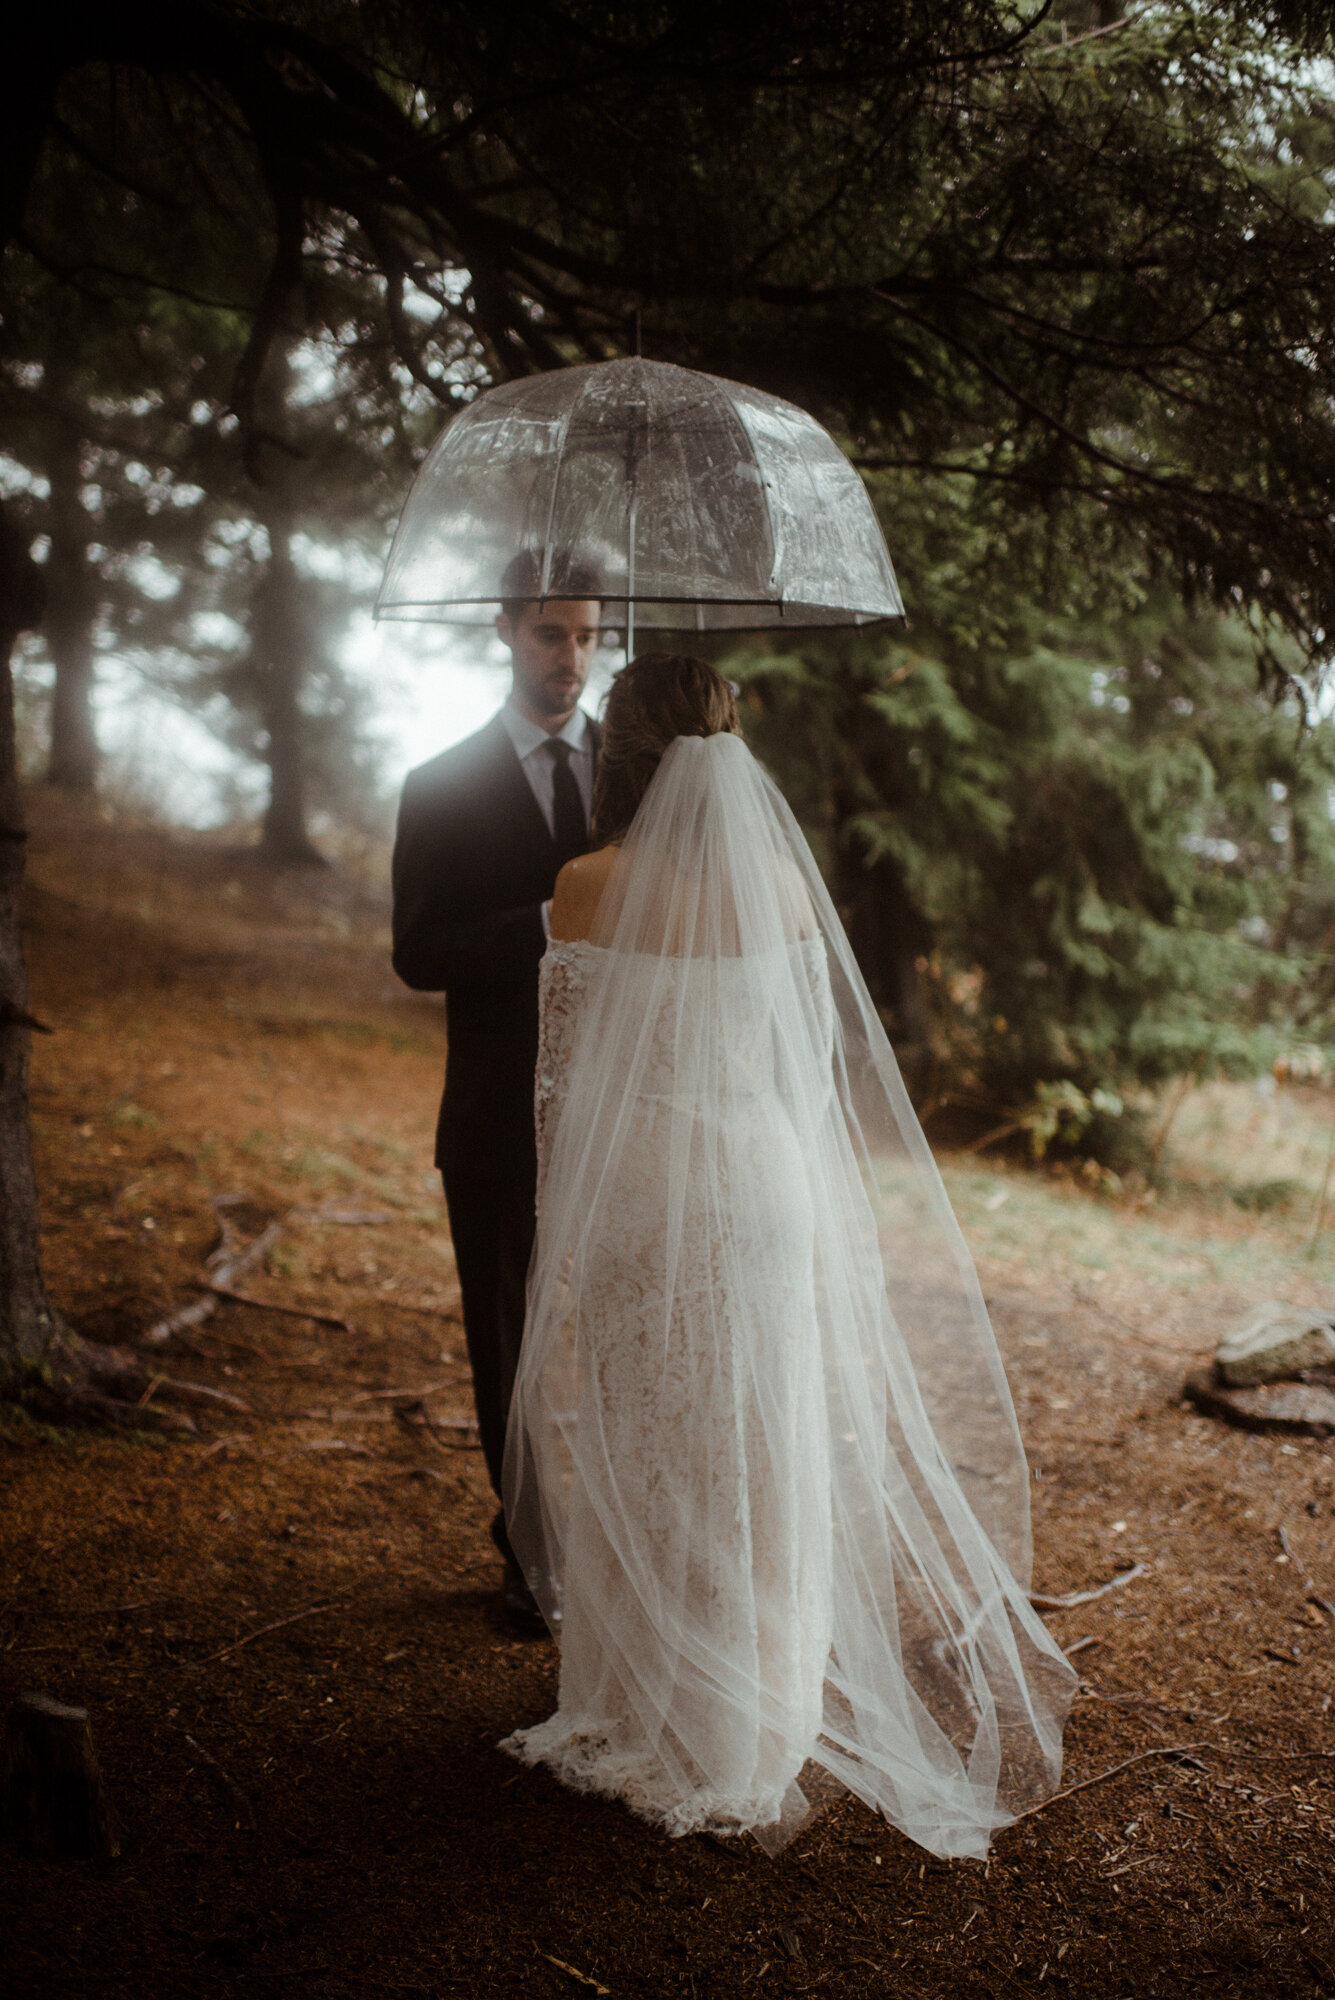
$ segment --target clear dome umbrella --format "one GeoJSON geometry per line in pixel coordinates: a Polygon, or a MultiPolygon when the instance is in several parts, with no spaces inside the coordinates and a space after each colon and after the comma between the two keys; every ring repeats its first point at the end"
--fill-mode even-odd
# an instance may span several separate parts
{"type": "Polygon", "coordinates": [[[398,525],[376,609],[377,618],[489,624],[504,598],[601,598],[608,609],[624,603],[629,655],[636,626],[673,630],[862,624],[904,614],[886,543],[862,481],[828,433],[800,408],[762,392],[702,373],[637,357],[563,369],[509,382],[486,391],[452,421],[421,466],[398,525]]]}

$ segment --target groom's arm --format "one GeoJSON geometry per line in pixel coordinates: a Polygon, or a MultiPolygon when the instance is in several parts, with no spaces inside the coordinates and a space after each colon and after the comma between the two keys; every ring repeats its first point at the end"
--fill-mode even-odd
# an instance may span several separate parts
{"type": "Polygon", "coordinates": [[[510,982],[532,972],[546,947],[540,902],[507,908],[487,908],[480,900],[479,832],[468,826],[465,817],[416,782],[414,773],[404,786],[393,859],[393,966],[400,979],[418,991],[440,991],[470,985],[510,982]]]}

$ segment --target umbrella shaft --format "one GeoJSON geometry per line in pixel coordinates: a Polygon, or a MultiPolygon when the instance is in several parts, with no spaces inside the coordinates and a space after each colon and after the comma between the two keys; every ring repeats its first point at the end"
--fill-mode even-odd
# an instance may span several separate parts
{"type": "Polygon", "coordinates": [[[638,494],[636,486],[632,484],[630,488],[629,503],[627,572],[626,663],[630,664],[634,650],[634,633],[636,570],[636,529],[638,494]]]}

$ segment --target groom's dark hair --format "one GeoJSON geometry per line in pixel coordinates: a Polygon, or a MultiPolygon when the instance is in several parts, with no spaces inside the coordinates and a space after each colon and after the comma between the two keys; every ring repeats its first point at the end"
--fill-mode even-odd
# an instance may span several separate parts
{"type": "Polygon", "coordinates": [[[520,616],[526,604],[537,601],[602,599],[603,579],[595,565],[566,548],[552,550],[545,593],[543,587],[543,555],[541,550],[529,548],[518,551],[508,562],[501,578],[501,609],[513,621],[520,616]]]}

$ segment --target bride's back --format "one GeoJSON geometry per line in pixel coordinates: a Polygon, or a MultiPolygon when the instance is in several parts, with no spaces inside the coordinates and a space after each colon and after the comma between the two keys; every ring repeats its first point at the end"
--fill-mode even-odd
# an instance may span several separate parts
{"type": "MultiPolygon", "coordinates": [[[[658,857],[648,873],[641,863],[636,873],[633,947],[636,953],[676,957],[738,957],[769,949],[780,939],[790,944],[815,935],[817,927],[807,888],[789,856],[774,854],[770,871],[773,905],[762,928],[745,905],[739,906],[731,870],[715,861],[706,883],[684,873],[672,861],[658,857]]],[[[568,863],[558,877],[549,917],[552,939],[627,948],[626,925],[616,920],[624,915],[626,876],[634,855],[625,853],[619,841],[568,863]]]]}

